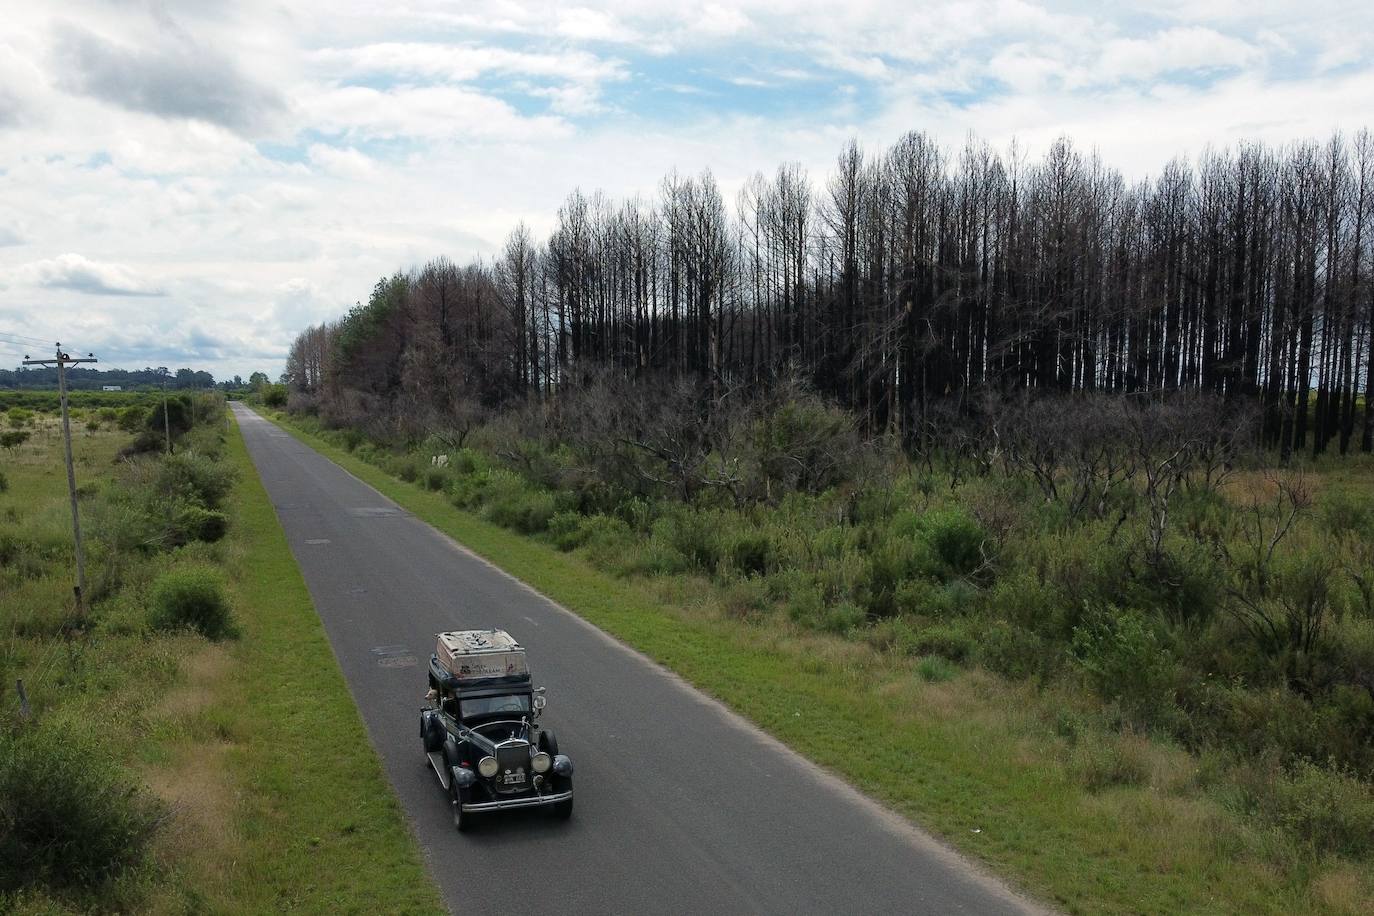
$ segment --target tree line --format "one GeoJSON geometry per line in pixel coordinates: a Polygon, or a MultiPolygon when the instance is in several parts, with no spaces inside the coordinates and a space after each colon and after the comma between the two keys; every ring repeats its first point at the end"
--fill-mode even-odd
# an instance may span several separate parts
{"type": "Polygon", "coordinates": [[[517,225],[496,258],[459,266],[444,258],[380,280],[369,297],[336,322],[309,328],[293,341],[286,373],[297,395],[342,420],[383,410],[448,416],[540,397],[608,372],[630,382],[671,378],[697,379],[704,398],[797,378],[856,414],[867,429],[918,447],[937,425],[930,418],[975,415],[992,395],[1098,393],[1151,396],[1196,391],[1258,412],[1258,439],[1281,452],[1374,449],[1374,140],[1366,131],[1277,147],[1254,143],[1167,163],[1157,176],[1134,182],[1063,137],[1035,162],[1014,146],[1003,153],[972,137],[956,152],[915,131],[877,154],[848,143],[821,184],[794,163],[748,179],[729,203],[711,173],[666,176],[653,200],[572,192],[546,241],[517,225]]]}

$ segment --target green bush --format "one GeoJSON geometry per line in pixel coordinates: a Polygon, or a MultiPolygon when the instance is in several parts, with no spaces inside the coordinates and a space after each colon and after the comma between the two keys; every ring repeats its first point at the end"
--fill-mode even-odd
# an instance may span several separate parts
{"type": "Polygon", "coordinates": [[[552,493],[530,489],[529,485],[517,475],[507,471],[494,471],[489,475],[487,501],[485,516],[494,523],[528,535],[546,530],[556,511],[555,499],[552,493]]]}
{"type": "Polygon", "coordinates": [[[729,549],[732,565],[739,571],[748,575],[766,575],[773,566],[775,552],[771,539],[765,534],[747,531],[735,537],[729,549]]]}
{"type": "Polygon", "coordinates": [[[987,535],[980,524],[963,510],[947,509],[928,513],[923,520],[923,535],[950,575],[965,576],[973,573],[983,565],[987,535]]]}
{"type": "Polygon", "coordinates": [[[160,462],[157,483],[158,490],[167,496],[179,496],[199,504],[208,509],[217,509],[232,489],[237,475],[232,468],[194,451],[184,451],[163,457],[160,462]]]}
{"type": "Polygon", "coordinates": [[[190,628],[213,640],[233,634],[232,617],[223,577],[211,567],[197,565],[175,568],[161,575],[153,582],[150,594],[149,624],[156,630],[170,630],[190,628]]]}
{"type": "Polygon", "coordinates": [[[443,491],[446,487],[448,482],[449,476],[445,469],[439,467],[431,466],[424,471],[423,477],[423,481],[425,489],[436,492],[443,491]]]}
{"type": "Polygon", "coordinates": [[[1328,530],[1337,535],[1351,534],[1359,537],[1374,538],[1374,501],[1366,493],[1342,487],[1330,487],[1322,492],[1319,505],[1321,518],[1328,530]]]}
{"type": "Polygon", "coordinates": [[[708,572],[714,572],[722,557],[723,527],[718,519],[708,513],[681,508],[655,522],[653,526],[654,537],[661,539],[690,561],[696,567],[708,572]]]}
{"type": "Polygon", "coordinates": [[[366,437],[361,431],[353,427],[345,427],[341,432],[342,446],[349,452],[353,452],[366,441],[366,437]]]}
{"type": "Polygon", "coordinates": [[[186,433],[193,426],[189,401],[180,397],[168,397],[165,402],[158,401],[146,417],[144,427],[146,432],[158,437],[164,437],[167,432],[175,439],[186,433]]]}
{"type": "Polygon", "coordinates": [[[0,730],[0,891],[40,884],[89,890],[144,862],[152,839],[162,819],[161,809],[111,757],[94,725],[53,720],[14,732],[0,730]]]}
{"type": "Polygon", "coordinates": [[[123,432],[135,432],[144,426],[147,420],[147,412],[144,408],[137,405],[130,405],[119,410],[116,423],[123,432]]]}
{"type": "Polygon", "coordinates": [[[1056,651],[1037,634],[1024,629],[1006,620],[996,620],[987,625],[981,633],[976,648],[976,656],[979,662],[991,670],[1008,677],[1021,678],[1045,674],[1056,668],[1056,651]]]}
{"type": "Polygon", "coordinates": [[[1258,801],[1261,818],[1287,830],[1319,852],[1332,852],[1360,859],[1374,849],[1374,794],[1367,783],[1350,774],[1326,769],[1307,761],[1300,761],[1288,772],[1278,779],[1258,801]]]}
{"type": "Polygon", "coordinates": [[[13,451],[23,445],[30,437],[29,430],[8,430],[0,433],[0,447],[13,451]]]}
{"type": "Polygon", "coordinates": [[[1072,653],[1079,669],[1102,697],[1120,702],[1123,710],[1144,722],[1154,721],[1163,711],[1173,706],[1172,688],[1177,665],[1151,623],[1139,614],[1108,607],[1091,612],[1085,622],[1073,630],[1072,653]]]}
{"type": "Polygon", "coordinates": [[[935,625],[916,630],[907,649],[910,654],[938,656],[958,663],[970,657],[974,650],[974,641],[963,629],[948,625],[935,625]]]}
{"type": "Polygon", "coordinates": [[[7,412],[7,418],[10,426],[17,429],[27,426],[32,422],[34,415],[33,411],[20,407],[11,407],[7,412]]]}
{"type": "Polygon", "coordinates": [[[102,407],[96,411],[95,415],[101,422],[113,424],[117,422],[118,416],[118,411],[113,407],[102,407]]]}
{"type": "Polygon", "coordinates": [[[591,529],[584,525],[584,516],[574,511],[561,511],[555,513],[550,519],[547,530],[553,543],[562,551],[570,551],[584,545],[591,529]]]}
{"type": "Polygon", "coordinates": [[[286,407],[288,400],[288,393],[287,386],[283,384],[272,384],[264,387],[262,396],[264,404],[270,408],[280,409],[286,407]]]}
{"type": "Polygon", "coordinates": [[[393,459],[390,464],[390,472],[405,482],[414,483],[420,478],[420,464],[415,457],[407,455],[393,459]]]}
{"type": "Polygon", "coordinates": [[[944,657],[937,655],[921,656],[916,662],[915,671],[922,680],[933,683],[947,681],[953,678],[958,672],[958,667],[944,657]]]}
{"type": "Polygon", "coordinates": [[[1088,790],[1095,792],[1115,786],[1132,786],[1144,783],[1149,776],[1146,762],[1136,750],[1137,746],[1120,737],[1088,733],[1078,736],[1069,758],[1068,769],[1071,776],[1088,790]]]}

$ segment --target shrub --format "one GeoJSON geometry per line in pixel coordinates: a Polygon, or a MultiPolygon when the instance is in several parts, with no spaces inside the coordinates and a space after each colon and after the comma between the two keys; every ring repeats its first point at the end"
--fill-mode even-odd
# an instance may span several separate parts
{"type": "Polygon", "coordinates": [[[1322,492],[1319,506],[1321,517],[1328,530],[1337,535],[1350,534],[1366,537],[1374,537],[1374,502],[1366,494],[1341,487],[1330,487],[1322,492]]]}
{"type": "Polygon", "coordinates": [[[970,575],[980,568],[984,561],[983,552],[987,534],[978,522],[962,510],[948,509],[929,513],[924,517],[922,526],[925,540],[929,543],[949,574],[960,576],[970,575]]]}
{"type": "Polygon", "coordinates": [[[923,680],[933,683],[947,681],[953,678],[958,672],[958,667],[944,657],[937,655],[930,655],[919,658],[915,667],[916,674],[923,680]]]}
{"type": "Polygon", "coordinates": [[[111,757],[90,726],[53,720],[16,732],[0,732],[0,889],[12,890],[31,884],[92,888],[143,862],[162,815],[159,807],[111,757]]]}
{"type": "Polygon", "coordinates": [[[722,556],[722,527],[717,519],[705,512],[681,509],[653,523],[654,536],[663,540],[699,568],[709,572],[714,572],[722,556]]]}
{"type": "Polygon", "coordinates": [[[166,495],[183,497],[210,509],[216,509],[232,489],[236,476],[233,469],[196,452],[186,451],[165,456],[160,462],[157,483],[158,490],[166,495]]]}
{"type": "Polygon", "coordinates": [[[131,405],[118,410],[117,424],[122,431],[132,433],[143,427],[147,419],[147,410],[137,405],[131,405]]]}
{"type": "Polygon", "coordinates": [[[1258,805],[1262,818],[1286,829],[1318,851],[1337,853],[1360,859],[1374,849],[1374,795],[1366,783],[1347,773],[1325,769],[1307,761],[1301,761],[1273,783],[1258,805]]]}
{"type": "Polygon", "coordinates": [[[1140,751],[1140,744],[1126,736],[1102,736],[1089,733],[1078,735],[1068,763],[1069,774],[1090,791],[1096,792],[1110,787],[1139,785],[1147,780],[1149,773],[1148,764],[1140,751]]]}
{"type": "Polygon", "coordinates": [[[153,582],[150,594],[150,610],[149,623],[154,629],[169,630],[184,628],[193,628],[208,638],[217,639],[231,634],[233,629],[231,613],[223,579],[213,568],[201,566],[189,566],[173,569],[161,575],[153,582]]]}
{"type": "Polygon", "coordinates": [[[118,416],[118,411],[113,407],[103,407],[98,410],[95,415],[101,422],[113,424],[117,422],[118,416]]]}
{"type": "Polygon", "coordinates": [[[411,456],[404,456],[396,459],[391,463],[391,473],[408,483],[414,483],[420,478],[420,466],[418,460],[411,456]]]}
{"type": "Polygon", "coordinates": [[[1072,653],[1078,666],[1101,696],[1119,701],[1124,711],[1147,723],[1165,709],[1174,705],[1171,690],[1174,678],[1175,664],[1150,622],[1137,613],[1119,611],[1109,607],[1090,613],[1089,619],[1073,630],[1072,653]]]}
{"type": "Polygon", "coordinates": [[[554,514],[550,519],[547,529],[554,544],[562,551],[571,551],[585,543],[591,531],[590,526],[584,525],[584,517],[579,513],[571,511],[562,511],[554,514]]]}
{"type": "Polygon", "coordinates": [[[977,657],[979,662],[991,670],[1008,677],[1021,678],[1047,673],[1055,667],[1055,652],[1036,634],[1004,620],[991,622],[983,631],[977,645],[977,657]]]}
{"type": "Polygon", "coordinates": [[[21,407],[11,407],[7,412],[7,418],[10,426],[16,429],[26,426],[32,421],[34,414],[32,411],[21,407]]]}
{"type": "Polygon", "coordinates": [[[352,452],[365,442],[366,438],[361,431],[353,427],[347,427],[342,430],[342,444],[347,451],[352,452]]]}
{"type": "Polygon", "coordinates": [[[494,471],[488,477],[488,502],[485,514],[493,523],[527,534],[536,533],[546,530],[556,510],[555,499],[551,492],[531,490],[528,484],[516,474],[504,471],[494,471]]]}
{"type": "Polygon", "coordinates": [[[158,402],[146,416],[144,428],[147,432],[163,438],[168,430],[175,439],[190,430],[192,424],[190,407],[188,401],[179,397],[170,397],[164,402],[158,402]]]}
{"type": "Polygon", "coordinates": [[[915,631],[908,650],[911,654],[937,656],[956,662],[962,661],[973,655],[974,645],[973,640],[964,630],[948,625],[935,625],[915,631]]]}
{"type": "Polygon", "coordinates": [[[443,468],[437,467],[429,467],[424,471],[423,478],[423,482],[426,489],[430,491],[441,491],[445,489],[448,481],[448,474],[443,468]]]}
{"type": "Polygon", "coordinates": [[[732,565],[742,573],[754,575],[766,575],[773,565],[774,549],[771,539],[767,535],[757,532],[746,532],[737,536],[729,548],[732,565]]]}
{"type": "Polygon", "coordinates": [[[30,437],[29,431],[25,430],[8,430],[0,433],[0,447],[13,451],[23,445],[30,437]]]}
{"type": "Polygon", "coordinates": [[[263,392],[263,401],[266,406],[270,408],[280,409],[286,407],[288,402],[288,393],[287,386],[283,384],[272,384],[264,387],[263,392]]]}

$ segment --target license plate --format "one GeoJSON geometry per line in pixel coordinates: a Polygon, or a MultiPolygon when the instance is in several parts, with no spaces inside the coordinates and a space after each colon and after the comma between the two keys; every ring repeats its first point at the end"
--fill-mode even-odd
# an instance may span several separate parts
{"type": "Polygon", "coordinates": [[[518,772],[504,774],[504,782],[506,785],[523,783],[525,780],[525,775],[523,771],[516,771],[518,772]]]}

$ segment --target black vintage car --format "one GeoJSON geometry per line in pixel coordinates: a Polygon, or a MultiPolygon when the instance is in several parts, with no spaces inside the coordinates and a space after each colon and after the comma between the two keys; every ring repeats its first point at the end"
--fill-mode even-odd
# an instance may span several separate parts
{"type": "Polygon", "coordinates": [[[535,688],[524,664],[523,649],[502,631],[462,631],[440,634],[438,652],[430,658],[427,703],[420,713],[420,732],[429,761],[449,796],[455,828],[464,831],[478,814],[516,808],[547,806],[556,818],[568,819],[573,809],[572,761],[560,752],[553,732],[536,724],[544,706],[544,688],[535,688]]]}

